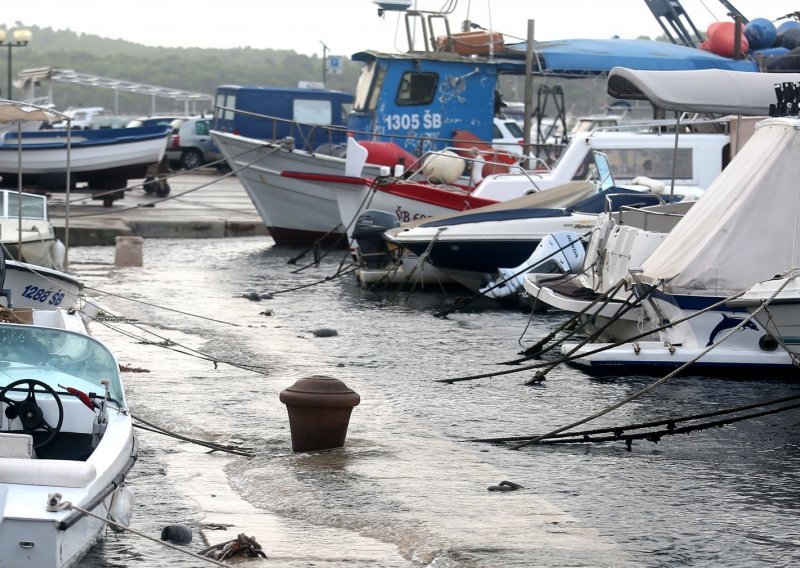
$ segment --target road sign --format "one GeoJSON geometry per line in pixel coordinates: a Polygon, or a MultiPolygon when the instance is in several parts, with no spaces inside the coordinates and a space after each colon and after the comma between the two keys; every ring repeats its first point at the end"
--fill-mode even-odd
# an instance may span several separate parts
{"type": "Polygon", "coordinates": [[[331,74],[341,74],[343,69],[343,56],[329,56],[327,59],[327,72],[331,74]]]}

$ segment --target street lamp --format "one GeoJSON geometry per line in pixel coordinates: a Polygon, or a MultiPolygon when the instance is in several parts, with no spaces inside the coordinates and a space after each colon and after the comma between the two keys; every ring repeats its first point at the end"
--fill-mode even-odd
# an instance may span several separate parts
{"type": "Polygon", "coordinates": [[[32,36],[31,30],[17,28],[13,30],[11,37],[8,37],[8,31],[0,28],[0,47],[5,45],[8,49],[8,63],[7,67],[8,77],[6,97],[8,100],[12,100],[12,48],[17,47],[23,47],[27,46],[32,36]]]}

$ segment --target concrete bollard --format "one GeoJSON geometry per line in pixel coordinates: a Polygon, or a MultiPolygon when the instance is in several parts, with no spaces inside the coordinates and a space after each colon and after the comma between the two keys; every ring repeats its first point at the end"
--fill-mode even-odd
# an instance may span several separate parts
{"type": "Polygon", "coordinates": [[[289,418],[293,452],[301,452],[323,450],[344,447],[345,440],[352,408],[360,403],[360,396],[349,388],[340,380],[326,376],[317,375],[300,379],[280,393],[280,401],[286,405],[289,418]]]}
{"type": "Polygon", "coordinates": [[[143,247],[143,238],[135,236],[116,236],[115,262],[115,266],[119,267],[130,266],[143,266],[143,261],[142,249],[143,247]]]}

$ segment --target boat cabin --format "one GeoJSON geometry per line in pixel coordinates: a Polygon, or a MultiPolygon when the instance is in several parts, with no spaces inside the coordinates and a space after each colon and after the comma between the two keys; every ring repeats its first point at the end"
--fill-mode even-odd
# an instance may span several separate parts
{"type": "Polygon", "coordinates": [[[223,85],[216,91],[213,129],[255,139],[276,140],[291,136],[298,140],[298,144],[315,147],[324,143],[341,144],[346,141],[346,118],[353,101],[352,94],[326,89],[223,85]]]}
{"type": "Polygon", "coordinates": [[[487,142],[493,140],[493,122],[499,108],[498,78],[501,73],[524,74],[524,65],[517,61],[462,56],[454,53],[420,54],[386,54],[369,51],[356,53],[352,59],[364,64],[357,86],[353,109],[348,118],[348,127],[355,139],[393,142],[415,156],[452,146],[459,133],[468,132],[470,136],[487,142]]]}

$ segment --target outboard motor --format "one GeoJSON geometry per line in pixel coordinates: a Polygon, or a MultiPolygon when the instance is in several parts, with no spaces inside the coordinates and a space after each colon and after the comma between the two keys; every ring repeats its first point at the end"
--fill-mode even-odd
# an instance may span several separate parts
{"type": "Polygon", "coordinates": [[[558,231],[544,237],[529,258],[519,266],[512,268],[498,268],[498,277],[480,288],[480,292],[491,298],[501,300],[520,291],[523,286],[525,274],[529,272],[552,274],[566,274],[581,271],[585,257],[585,248],[578,233],[570,231],[558,231]]]}
{"type": "Polygon", "coordinates": [[[354,245],[358,249],[357,254],[363,267],[374,269],[384,268],[391,259],[391,252],[386,241],[383,237],[383,233],[388,230],[399,226],[399,222],[395,214],[377,210],[365,210],[356,220],[353,232],[354,245]]]}

